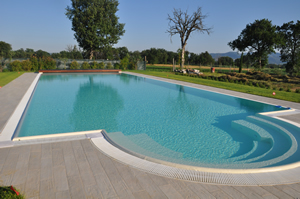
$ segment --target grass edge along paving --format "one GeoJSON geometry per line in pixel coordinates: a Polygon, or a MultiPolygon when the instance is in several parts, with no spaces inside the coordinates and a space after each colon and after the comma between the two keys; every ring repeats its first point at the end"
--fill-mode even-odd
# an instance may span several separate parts
{"type": "Polygon", "coordinates": [[[26,72],[0,72],[0,86],[2,87],[9,83],[18,77],[25,73],[26,72]]]}
{"type": "Polygon", "coordinates": [[[131,70],[127,72],[132,72],[141,74],[154,76],[159,77],[176,80],[192,83],[208,86],[220,88],[235,91],[251,94],[256,95],[272,98],[289,101],[294,102],[300,102],[300,94],[298,93],[282,91],[274,91],[270,89],[260,88],[252,86],[238,84],[234,83],[219,81],[191,77],[187,76],[175,75],[174,73],[168,72],[143,71],[135,70],[131,70]],[[273,92],[277,93],[275,94],[277,95],[273,95],[273,92]]]}

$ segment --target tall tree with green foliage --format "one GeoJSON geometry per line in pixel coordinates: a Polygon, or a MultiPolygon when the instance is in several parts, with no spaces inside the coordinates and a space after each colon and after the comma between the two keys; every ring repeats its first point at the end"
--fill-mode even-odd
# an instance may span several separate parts
{"type": "Polygon", "coordinates": [[[72,2],[71,8],[69,5],[66,9],[66,14],[68,18],[72,21],[72,29],[75,33],[74,35],[80,47],[85,50],[89,53],[89,58],[92,59],[94,51],[117,43],[120,38],[125,32],[124,27],[125,24],[119,23],[118,20],[119,19],[116,15],[118,8],[119,2],[116,0],[71,0],[72,2]]]}
{"type": "Polygon", "coordinates": [[[250,54],[252,58],[256,63],[256,67],[257,65],[261,69],[267,62],[266,58],[268,58],[268,54],[275,53],[275,48],[281,41],[280,36],[276,30],[276,26],[271,23],[268,19],[263,19],[261,20],[255,20],[255,22],[251,24],[247,24],[245,29],[241,33],[236,40],[229,42],[228,44],[233,50],[237,49],[242,52],[247,51],[249,56],[250,54]]]}
{"type": "Polygon", "coordinates": [[[208,16],[202,14],[201,7],[198,7],[196,11],[191,15],[188,14],[188,11],[184,12],[179,9],[174,9],[173,14],[173,16],[168,15],[169,27],[167,31],[170,35],[171,37],[174,35],[179,34],[181,41],[181,68],[182,70],[185,62],[185,48],[187,44],[187,41],[192,33],[195,32],[205,33],[210,34],[212,29],[213,28],[208,28],[204,25],[203,21],[208,16]]]}
{"type": "Polygon", "coordinates": [[[0,57],[3,58],[10,58],[11,56],[11,51],[12,49],[11,44],[9,44],[3,41],[0,41],[0,57]]]}
{"type": "Polygon", "coordinates": [[[300,22],[298,19],[296,24],[292,21],[285,23],[280,27],[278,26],[277,28],[282,35],[283,39],[284,37],[284,42],[279,46],[281,55],[280,57],[282,62],[287,62],[286,67],[286,71],[291,74],[295,72],[299,73],[300,71],[300,22]]]}

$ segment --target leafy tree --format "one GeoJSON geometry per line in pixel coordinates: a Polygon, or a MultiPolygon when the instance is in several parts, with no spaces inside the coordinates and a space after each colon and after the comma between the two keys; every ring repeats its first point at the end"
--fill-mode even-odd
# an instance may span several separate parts
{"type": "Polygon", "coordinates": [[[205,52],[200,54],[199,56],[199,60],[201,65],[210,65],[214,63],[214,60],[210,54],[206,51],[205,52]]]}
{"type": "Polygon", "coordinates": [[[284,23],[281,27],[277,27],[277,28],[282,35],[283,39],[284,37],[284,42],[280,45],[279,46],[281,55],[280,57],[282,62],[287,62],[286,67],[286,71],[291,74],[294,72],[300,72],[300,22],[298,19],[296,24],[292,21],[287,23],[284,23]]]}
{"type": "Polygon", "coordinates": [[[201,7],[198,7],[197,11],[196,11],[190,16],[187,11],[182,13],[181,9],[174,9],[172,18],[170,15],[168,15],[169,27],[167,31],[170,35],[171,37],[174,35],[179,34],[181,41],[181,50],[182,48],[181,57],[181,69],[183,69],[185,58],[184,53],[185,55],[185,48],[187,44],[187,40],[188,40],[192,32],[197,31],[197,32],[210,34],[212,28],[206,28],[203,22],[203,20],[208,16],[202,14],[201,7]]]}
{"type": "Polygon", "coordinates": [[[35,53],[38,58],[47,57],[51,55],[47,52],[42,50],[39,50],[35,52],[35,53]]]}
{"type": "Polygon", "coordinates": [[[10,58],[11,56],[11,52],[12,48],[11,45],[3,41],[0,41],[0,58],[10,58]]]}
{"type": "Polygon", "coordinates": [[[230,66],[232,64],[233,60],[231,57],[225,56],[227,57],[219,57],[218,59],[218,63],[222,65],[225,65],[230,66]]]}
{"type": "Polygon", "coordinates": [[[247,24],[245,29],[241,33],[236,40],[229,42],[228,44],[233,50],[237,49],[242,52],[247,50],[249,56],[250,54],[252,58],[256,63],[260,70],[267,62],[267,59],[264,59],[271,53],[275,53],[275,46],[280,43],[280,35],[276,31],[276,26],[272,25],[271,21],[267,19],[263,19],[261,20],[255,20],[255,22],[251,24],[247,24]]]}
{"type": "Polygon", "coordinates": [[[128,56],[129,52],[127,48],[128,47],[119,47],[121,48],[117,48],[119,54],[119,58],[122,59],[127,56],[128,56]]]}
{"type": "Polygon", "coordinates": [[[35,53],[33,49],[26,48],[25,52],[26,56],[26,58],[29,58],[35,54],[33,53],[35,53]]]}
{"type": "Polygon", "coordinates": [[[21,49],[14,51],[14,53],[12,57],[15,58],[26,58],[26,54],[24,49],[22,47],[21,49]]]}
{"type": "Polygon", "coordinates": [[[124,33],[124,24],[119,23],[118,20],[119,19],[116,15],[117,10],[118,11],[117,7],[119,4],[117,0],[72,0],[72,6],[66,8],[66,14],[68,18],[72,21],[72,30],[76,32],[74,35],[80,47],[89,52],[89,58],[92,59],[94,51],[104,47],[110,46],[117,43],[120,38],[124,33]]]}

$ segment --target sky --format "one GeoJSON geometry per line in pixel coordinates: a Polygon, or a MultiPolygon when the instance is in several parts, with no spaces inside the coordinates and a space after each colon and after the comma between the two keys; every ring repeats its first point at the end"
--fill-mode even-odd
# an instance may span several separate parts
{"type": "MultiPolygon", "coordinates": [[[[125,33],[114,47],[121,47],[126,46],[129,51],[140,51],[152,48],[161,48],[174,52],[181,48],[179,35],[174,35],[171,43],[171,38],[167,32],[168,26],[168,14],[172,15],[173,9],[180,9],[191,14],[196,11],[198,6],[202,8],[202,13],[208,16],[204,20],[205,27],[213,27],[212,32],[210,35],[193,32],[187,43],[186,50],[197,54],[206,51],[210,53],[223,53],[232,51],[227,43],[237,38],[246,25],[252,23],[256,20],[265,18],[271,20],[273,25],[281,25],[288,22],[300,20],[300,0],[294,0],[204,0],[119,0],[118,12],[116,13],[119,18],[119,23],[125,23],[125,33]]],[[[78,45],[74,37],[74,33],[71,22],[65,15],[65,8],[71,5],[71,0],[0,0],[0,40],[12,45],[13,50],[30,48],[36,51],[40,49],[51,53],[58,52],[66,49],[67,45],[78,45]]]]}

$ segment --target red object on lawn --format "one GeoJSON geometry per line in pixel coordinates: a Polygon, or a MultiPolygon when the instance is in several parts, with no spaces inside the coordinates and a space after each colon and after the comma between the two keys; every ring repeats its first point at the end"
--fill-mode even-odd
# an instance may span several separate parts
{"type": "Polygon", "coordinates": [[[11,187],[9,188],[17,194],[15,195],[19,195],[19,192],[14,189],[12,185],[11,187]]]}
{"type": "Polygon", "coordinates": [[[274,91],[273,93],[274,97],[276,94],[274,91]]]}

